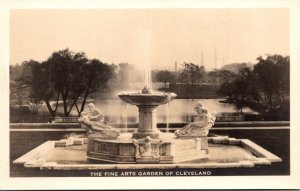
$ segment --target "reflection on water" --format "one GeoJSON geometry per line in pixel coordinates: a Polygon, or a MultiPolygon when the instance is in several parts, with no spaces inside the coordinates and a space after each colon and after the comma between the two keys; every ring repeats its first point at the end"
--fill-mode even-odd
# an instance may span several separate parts
{"type": "MultiPolygon", "coordinates": [[[[193,109],[197,101],[201,101],[210,111],[216,111],[220,114],[225,113],[234,113],[236,112],[233,105],[225,103],[220,103],[218,99],[176,99],[171,101],[169,107],[168,104],[159,106],[157,110],[157,122],[160,123],[171,122],[169,123],[182,122],[188,122],[192,121],[193,115],[195,115],[194,109],[193,109]],[[167,112],[165,111],[169,110],[169,118],[167,112]]],[[[128,104],[126,108],[126,114],[128,118],[124,119],[124,103],[119,99],[108,99],[104,100],[95,100],[94,104],[105,114],[107,121],[112,122],[138,122],[138,109],[136,106],[128,104]]],[[[242,110],[245,112],[254,112],[250,109],[246,108],[242,110]]]]}
{"type": "MultiPolygon", "coordinates": [[[[195,114],[194,109],[195,104],[200,101],[211,111],[217,111],[218,115],[223,115],[230,113],[236,113],[233,105],[226,103],[219,103],[220,99],[175,99],[168,104],[159,106],[157,110],[157,123],[166,123],[187,122],[191,122],[195,114]]],[[[136,106],[127,104],[119,99],[109,99],[97,100],[97,98],[94,102],[95,106],[100,109],[105,116],[105,120],[108,122],[124,123],[126,127],[126,123],[138,122],[138,109],[136,106]]],[[[48,113],[47,107],[44,104],[39,111],[39,113],[48,113]]],[[[247,108],[243,108],[243,112],[248,113],[254,113],[251,109],[247,108]]],[[[71,115],[78,116],[76,109],[72,109],[71,115]]],[[[63,108],[61,104],[58,109],[58,112],[63,112],[63,108]]]]}

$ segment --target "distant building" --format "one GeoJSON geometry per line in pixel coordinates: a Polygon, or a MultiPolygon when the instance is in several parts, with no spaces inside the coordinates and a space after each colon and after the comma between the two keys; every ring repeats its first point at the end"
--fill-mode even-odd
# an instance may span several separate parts
{"type": "Polygon", "coordinates": [[[232,63],[234,64],[230,64],[224,65],[221,69],[221,70],[225,70],[238,74],[240,69],[244,68],[248,68],[253,69],[254,64],[250,63],[232,63]]]}

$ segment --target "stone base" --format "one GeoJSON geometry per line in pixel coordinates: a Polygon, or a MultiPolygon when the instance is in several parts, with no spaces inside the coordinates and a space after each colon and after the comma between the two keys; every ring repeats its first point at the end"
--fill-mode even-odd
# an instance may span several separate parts
{"type": "Polygon", "coordinates": [[[102,139],[88,138],[88,144],[87,155],[88,159],[93,160],[102,161],[112,163],[173,163],[173,156],[171,156],[171,142],[163,142],[159,149],[159,157],[155,160],[145,157],[136,157],[135,147],[131,140],[108,140],[102,139]]]}
{"type": "Polygon", "coordinates": [[[144,138],[148,136],[152,138],[153,139],[158,139],[161,132],[157,131],[159,132],[134,132],[132,136],[133,139],[139,139],[144,138]]]}
{"type": "MultiPolygon", "coordinates": [[[[177,139],[166,140],[162,141],[158,139],[153,140],[152,145],[152,149],[156,148],[157,155],[153,156],[144,156],[140,152],[137,156],[137,148],[139,152],[140,150],[145,148],[143,141],[140,143],[140,147],[135,146],[132,140],[110,140],[91,138],[91,136],[88,140],[88,146],[87,153],[88,159],[113,163],[171,163],[186,162],[198,160],[202,160],[208,158],[208,146],[206,137],[200,138],[181,139],[177,138],[177,139]]],[[[139,135],[138,133],[135,135],[139,135]]]]}
{"type": "Polygon", "coordinates": [[[143,163],[147,164],[152,163],[160,163],[160,159],[159,158],[147,157],[143,157],[141,158],[136,158],[136,162],[139,163],[143,163]]]}
{"type": "Polygon", "coordinates": [[[200,137],[194,138],[189,138],[189,140],[186,136],[185,138],[178,138],[173,142],[172,149],[172,154],[174,157],[174,161],[177,163],[184,162],[188,162],[206,159],[208,158],[208,148],[207,139],[205,138],[198,138],[200,137]]]}
{"type": "MultiPolygon", "coordinates": [[[[48,141],[30,151],[12,162],[15,165],[22,165],[28,168],[34,168],[42,170],[57,170],[61,171],[68,170],[75,170],[79,172],[81,170],[93,170],[91,171],[109,169],[111,170],[120,169],[128,170],[137,169],[153,170],[158,169],[193,169],[197,170],[205,168],[246,168],[253,167],[256,165],[268,165],[282,161],[279,157],[271,153],[258,145],[247,139],[237,139],[225,137],[208,137],[208,141],[213,145],[210,149],[210,158],[206,160],[205,150],[198,151],[200,143],[198,144],[199,140],[187,139],[177,139],[174,141],[165,143],[161,145],[160,153],[159,164],[142,164],[136,165],[136,159],[135,155],[126,155],[122,150],[123,144],[124,142],[126,148],[126,142],[118,140],[122,146],[117,148],[120,155],[115,155],[104,150],[95,152],[91,150],[88,151],[89,159],[100,161],[107,161],[115,164],[92,163],[86,160],[86,145],[73,145],[69,147],[59,148],[55,147],[55,141],[48,141]],[[175,152],[171,155],[167,155],[171,146],[175,152]],[[233,156],[227,153],[238,152],[237,155],[233,156]],[[194,155],[189,151],[195,150],[194,155]],[[162,164],[164,163],[174,163],[172,164],[162,164]],[[217,144],[213,143],[214,141],[218,142],[217,144]],[[127,163],[125,164],[117,164],[119,163],[127,163]],[[222,156],[221,160],[220,162],[220,156],[222,156]]],[[[90,140],[84,139],[84,143],[87,140],[91,144],[90,140]]],[[[109,146],[105,149],[109,151],[109,146]]],[[[45,171],[45,175],[49,174],[45,171]]]]}

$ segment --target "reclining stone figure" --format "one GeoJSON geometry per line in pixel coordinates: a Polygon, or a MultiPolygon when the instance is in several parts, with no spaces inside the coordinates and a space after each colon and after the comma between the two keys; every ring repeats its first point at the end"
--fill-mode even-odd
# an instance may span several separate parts
{"type": "Polygon", "coordinates": [[[97,109],[93,103],[89,103],[91,104],[88,104],[86,109],[82,112],[80,117],[78,120],[81,125],[82,128],[86,128],[89,137],[100,138],[116,138],[120,135],[120,131],[115,129],[112,127],[105,124],[104,120],[104,116],[99,109],[97,109]]]}
{"type": "Polygon", "coordinates": [[[214,112],[210,113],[207,108],[205,108],[201,102],[198,102],[195,107],[194,109],[197,113],[198,115],[195,117],[194,122],[192,122],[183,127],[181,130],[177,130],[174,134],[178,137],[205,137],[208,135],[209,131],[209,130],[214,124],[216,118],[216,114],[218,113],[214,112]]]}

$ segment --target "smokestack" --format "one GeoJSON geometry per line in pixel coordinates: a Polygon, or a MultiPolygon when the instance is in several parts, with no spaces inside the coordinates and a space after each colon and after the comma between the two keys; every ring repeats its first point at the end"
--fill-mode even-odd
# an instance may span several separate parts
{"type": "Polygon", "coordinates": [[[201,65],[204,66],[204,56],[202,51],[201,54],[201,65]]]}
{"type": "Polygon", "coordinates": [[[177,72],[177,62],[175,60],[175,72],[177,72]]]}
{"type": "Polygon", "coordinates": [[[217,48],[215,46],[215,69],[217,69],[217,48]]]}

